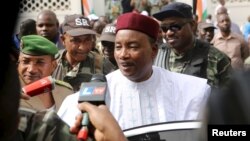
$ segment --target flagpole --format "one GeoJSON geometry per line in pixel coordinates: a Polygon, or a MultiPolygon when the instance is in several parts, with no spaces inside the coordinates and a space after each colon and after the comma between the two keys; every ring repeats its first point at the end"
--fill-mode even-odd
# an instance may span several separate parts
{"type": "Polygon", "coordinates": [[[197,4],[197,0],[193,0],[193,15],[196,15],[196,10],[197,6],[196,8],[197,4]]]}

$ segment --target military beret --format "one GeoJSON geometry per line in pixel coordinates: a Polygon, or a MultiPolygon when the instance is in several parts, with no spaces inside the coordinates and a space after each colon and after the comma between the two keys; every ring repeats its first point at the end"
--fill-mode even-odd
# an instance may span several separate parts
{"type": "Polygon", "coordinates": [[[21,43],[20,48],[21,46],[21,51],[22,53],[36,56],[43,55],[50,55],[55,57],[58,52],[58,49],[54,43],[47,39],[41,36],[37,35],[26,35],[28,36],[23,36],[21,39],[21,43]]]}

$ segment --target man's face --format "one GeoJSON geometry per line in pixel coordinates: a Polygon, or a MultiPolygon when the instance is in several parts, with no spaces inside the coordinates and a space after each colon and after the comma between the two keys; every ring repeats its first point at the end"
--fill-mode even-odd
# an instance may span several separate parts
{"type": "Polygon", "coordinates": [[[103,46],[102,50],[102,54],[103,52],[104,57],[108,58],[111,62],[115,61],[114,54],[114,43],[113,42],[105,41],[100,42],[102,43],[102,48],[103,46]]]}
{"type": "Polygon", "coordinates": [[[48,14],[44,14],[40,15],[37,19],[37,23],[36,26],[37,34],[46,38],[53,42],[56,38],[58,33],[58,28],[59,28],[58,26],[57,19],[56,19],[52,16],[48,14]]]}
{"type": "Polygon", "coordinates": [[[199,37],[200,39],[210,43],[211,39],[212,40],[214,36],[214,28],[212,27],[207,27],[209,28],[204,28],[199,30],[199,37]]]}
{"type": "Polygon", "coordinates": [[[92,49],[92,44],[94,43],[93,36],[91,35],[72,36],[71,36],[67,33],[63,35],[62,38],[63,43],[67,51],[67,57],[70,57],[70,59],[75,61],[76,62],[80,62],[85,60],[88,54],[92,49]]]}
{"type": "Polygon", "coordinates": [[[171,47],[177,50],[181,50],[187,46],[193,43],[194,34],[193,34],[195,30],[195,26],[194,21],[189,20],[181,18],[175,17],[169,17],[171,18],[166,18],[166,19],[162,21],[161,26],[163,33],[163,35],[170,47],[171,47]]]}
{"type": "Polygon", "coordinates": [[[18,68],[19,75],[22,79],[26,85],[36,81],[44,77],[51,75],[55,68],[56,68],[57,64],[55,59],[53,59],[53,57],[49,55],[37,56],[33,56],[21,53],[20,52],[18,68]]]}
{"type": "Polygon", "coordinates": [[[141,32],[132,30],[119,30],[116,35],[115,46],[114,55],[119,68],[123,75],[132,81],[139,82],[146,80],[151,76],[153,60],[157,54],[157,47],[155,44],[151,44],[149,41],[149,37],[145,34],[141,32]]]}
{"type": "Polygon", "coordinates": [[[225,5],[225,0],[219,0],[219,2],[221,5],[225,5]]]}
{"type": "Polygon", "coordinates": [[[230,32],[231,22],[229,16],[226,14],[220,14],[222,15],[218,15],[217,22],[218,20],[218,26],[221,32],[230,32]]]}

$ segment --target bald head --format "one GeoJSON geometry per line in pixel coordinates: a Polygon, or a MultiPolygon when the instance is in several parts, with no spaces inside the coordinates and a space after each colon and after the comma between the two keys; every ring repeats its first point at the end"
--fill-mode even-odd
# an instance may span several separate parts
{"type": "Polygon", "coordinates": [[[52,11],[48,10],[44,10],[40,12],[37,17],[37,22],[36,26],[37,34],[46,38],[55,43],[57,39],[57,37],[59,30],[59,23],[56,14],[52,11]]]}
{"type": "Polygon", "coordinates": [[[40,12],[37,16],[37,20],[41,18],[41,16],[48,16],[52,19],[58,23],[59,26],[59,22],[56,15],[53,11],[49,10],[44,10],[40,12]]]}
{"type": "Polygon", "coordinates": [[[225,5],[225,0],[218,0],[218,1],[221,5],[225,5]]]}
{"type": "Polygon", "coordinates": [[[227,8],[223,6],[221,6],[217,11],[216,15],[217,13],[217,15],[224,14],[228,14],[227,8]]]}

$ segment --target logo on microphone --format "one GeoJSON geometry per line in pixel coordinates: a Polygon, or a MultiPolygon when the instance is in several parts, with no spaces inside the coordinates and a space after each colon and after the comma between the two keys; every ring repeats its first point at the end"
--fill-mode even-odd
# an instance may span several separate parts
{"type": "Polygon", "coordinates": [[[87,87],[82,90],[82,95],[91,95],[93,93],[94,89],[94,87],[87,87]]]}
{"type": "Polygon", "coordinates": [[[103,95],[105,91],[105,87],[96,87],[94,90],[93,94],[96,95],[103,95]]]}
{"type": "Polygon", "coordinates": [[[82,90],[81,95],[100,95],[104,94],[105,90],[105,87],[101,86],[103,87],[86,87],[82,90]]]}
{"type": "Polygon", "coordinates": [[[96,105],[105,104],[105,98],[107,87],[107,83],[105,81],[105,77],[106,76],[102,75],[97,74],[99,75],[94,75],[91,80],[91,82],[85,82],[81,83],[81,87],[80,89],[78,102],[89,102],[96,105]]]}

